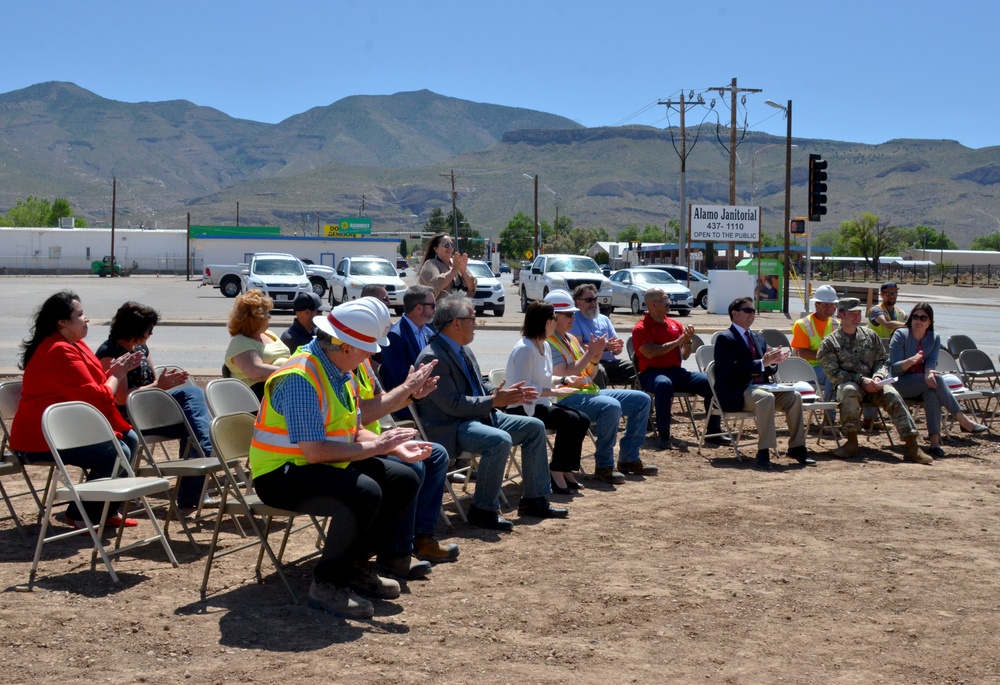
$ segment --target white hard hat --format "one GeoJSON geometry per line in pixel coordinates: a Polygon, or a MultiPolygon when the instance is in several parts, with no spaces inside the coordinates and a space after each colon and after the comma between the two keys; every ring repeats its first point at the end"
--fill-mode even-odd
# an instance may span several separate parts
{"type": "Polygon", "coordinates": [[[552,304],[556,313],[571,313],[581,311],[575,305],[570,293],[561,290],[557,290],[549,293],[544,299],[545,302],[552,304]]]}
{"type": "Polygon", "coordinates": [[[823,285],[816,289],[813,300],[814,302],[831,303],[838,304],[839,298],[834,288],[830,285],[823,285]]]}
{"type": "Polygon", "coordinates": [[[389,326],[380,324],[379,318],[369,306],[353,301],[339,305],[325,315],[314,317],[313,322],[315,326],[334,338],[342,342],[372,353],[377,353],[381,349],[378,343],[379,338],[384,338],[389,326]]]}
{"type": "MultiPolygon", "coordinates": [[[[390,311],[383,301],[371,296],[366,296],[353,301],[359,304],[365,305],[375,313],[378,319],[380,330],[384,329],[387,331],[391,324],[390,311]]],[[[377,340],[379,345],[384,346],[389,345],[389,340],[386,335],[377,340]]]]}

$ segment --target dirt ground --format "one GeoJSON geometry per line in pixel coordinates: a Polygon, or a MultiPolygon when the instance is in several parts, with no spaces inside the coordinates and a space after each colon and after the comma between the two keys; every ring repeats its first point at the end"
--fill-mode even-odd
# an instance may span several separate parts
{"type": "MultiPolygon", "coordinates": [[[[572,510],[568,520],[518,520],[513,534],[496,534],[464,525],[451,513],[453,527],[439,526],[440,537],[462,546],[458,563],[438,566],[427,580],[409,582],[400,600],[377,602],[374,620],[345,622],[292,601],[279,580],[266,566],[263,585],[254,580],[255,551],[248,549],[216,561],[206,602],[198,596],[205,561],[177,534],[172,546],[181,564],[173,569],[157,545],[116,560],[123,586],[115,588],[103,567],[90,571],[87,542],[79,538],[47,544],[34,592],[18,591],[27,580],[34,543],[24,544],[9,520],[0,524],[0,670],[3,682],[220,683],[575,683],[1000,683],[1000,561],[1000,477],[995,436],[982,439],[946,442],[947,457],[928,467],[901,463],[899,449],[882,448],[884,435],[862,443],[864,459],[845,461],[830,459],[828,440],[815,450],[819,465],[808,469],[782,458],[776,472],[760,472],[736,461],[732,449],[644,452],[643,459],[660,467],[659,477],[633,478],[619,488],[594,484],[577,496],[551,497],[572,510]]],[[[291,580],[304,594],[311,578],[311,561],[290,568],[291,580]]],[[[312,551],[315,536],[293,536],[287,560],[312,551]]],[[[37,537],[33,502],[22,496],[14,503],[37,537]]],[[[227,526],[223,544],[231,547],[240,538],[227,526]]],[[[207,544],[212,529],[205,525],[196,537],[207,544]]],[[[676,436],[692,437],[678,417],[676,436]]],[[[4,479],[11,491],[22,485],[16,476],[4,479]]],[[[520,487],[505,490],[515,507],[520,487]]],[[[148,524],[126,534],[135,538],[148,524]]]]}

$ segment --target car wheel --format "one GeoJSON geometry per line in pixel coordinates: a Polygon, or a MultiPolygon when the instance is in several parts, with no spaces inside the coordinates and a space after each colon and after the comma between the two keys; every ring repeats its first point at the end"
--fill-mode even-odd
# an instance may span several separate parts
{"type": "Polygon", "coordinates": [[[641,307],[639,299],[637,295],[633,295],[631,301],[631,312],[634,314],[641,314],[641,307]]]}
{"type": "Polygon", "coordinates": [[[700,293],[695,304],[703,309],[707,309],[707,289],[700,293]]]}
{"type": "Polygon", "coordinates": [[[226,297],[233,298],[240,294],[241,285],[238,280],[231,278],[222,279],[220,286],[221,293],[226,297]]]}
{"type": "Polygon", "coordinates": [[[689,308],[684,308],[686,309],[681,309],[677,310],[677,312],[678,316],[684,317],[689,315],[691,311],[689,308]]]}
{"type": "Polygon", "coordinates": [[[321,298],[326,294],[327,287],[325,282],[319,278],[311,279],[312,289],[315,294],[321,298]]]}
{"type": "Polygon", "coordinates": [[[484,315],[485,309],[475,309],[475,316],[480,317],[484,315]]]}
{"type": "Polygon", "coordinates": [[[520,303],[520,308],[522,313],[526,313],[528,306],[528,301],[526,293],[526,290],[522,288],[521,290],[520,303]]]}
{"type": "Polygon", "coordinates": [[[339,304],[343,304],[347,302],[348,302],[348,292],[346,288],[345,288],[342,293],[339,303],[339,304]]]}
{"type": "Polygon", "coordinates": [[[494,317],[503,317],[505,312],[505,307],[497,307],[493,309],[493,313],[494,317]]]}

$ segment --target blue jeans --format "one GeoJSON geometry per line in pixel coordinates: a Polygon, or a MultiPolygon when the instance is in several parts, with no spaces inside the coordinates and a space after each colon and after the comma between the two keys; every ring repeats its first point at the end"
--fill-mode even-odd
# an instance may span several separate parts
{"type": "MultiPolygon", "coordinates": [[[[691,372],[681,366],[668,368],[648,368],[639,374],[639,379],[643,389],[654,394],[657,430],[659,435],[664,438],[670,438],[672,401],[676,392],[694,393],[704,398],[706,412],[711,402],[711,388],[705,374],[698,372],[691,372]]],[[[710,433],[719,432],[720,417],[712,417],[708,427],[710,433]]]]}
{"type": "MultiPolygon", "coordinates": [[[[108,442],[65,450],[60,453],[64,465],[78,467],[87,471],[87,481],[112,476],[117,455],[112,443],[108,442]]],[[[119,442],[126,460],[130,462],[138,447],[138,437],[133,429],[123,434],[119,442]]],[[[54,462],[51,452],[19,452],[18,456],[27,464],[54,462]]],[[[92,523],[99,525],[104,502],[84,502],[83,506],[92,523]]],[[[83,520],[75,501],[70,503],[65,513],[68,518],[78,521],[83,520]]],[[[109,507],[109,515],[114,515],[121,503],[112,502],[109,507]]],[[[118,475],[123,476],[124,472],[120,471],[118,475]]]]}
{"type": "Polygon", "coordinates": [[[543,496],[551,492],[551,487],[546,454],[547,449],[545,427],[541,421],[531,417],[511,415],[495,411],[496,428],[477,421],[463,421],[457,425],[458,446],[461,450],[481,454],[472,503],[478,508],[493,512],[499,509],[499,495],[508,458],[513,445],[521,446],[521,459],[523,475],[523,497],[531,498],[543,496]]]}
{"type": "Polygon", "coordinates": [[[603,389],[597,395],[578,393],[561,399],[559,403],[579,410],[591,418],[597,437],[595,460],[597,468],[614,467],[614,447],[618,437],[618,430],[621,416],[626,416],[626,429],[619,448],[619,462],[624,463],[640,460],[639,450],[644,442],[651,402],[648,395],[641,391],[618,389],[603,389]]]}
{"type": "Polygon", "coordinates": [[[449,460],[447,452],[441,445],[433,444],[432,453],[426,460],[414,463],[407,463],[393,456],[386,458],[404,464],[411,468],[418,476],[420,485],[413,502],[402,512],[393,540],[393,552],[400,554],[412,553],[414,534],[434,535],[437,521],[440,512],[449,460]]]}

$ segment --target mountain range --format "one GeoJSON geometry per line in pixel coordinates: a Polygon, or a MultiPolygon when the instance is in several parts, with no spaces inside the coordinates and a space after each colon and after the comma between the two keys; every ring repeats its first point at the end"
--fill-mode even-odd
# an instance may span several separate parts
{"type": "MultiPolygon", "coordinates": [[[[495,236],[516,212],[533,213],[533,175],[539,175],[539,219],[552,222],[556,211],[579,227],[605,227],[612,233],[629,224],[658,224],[679,216],[679,130],[636,126],[587,128],[559,115],[441,96],[426,90],[383,96],[352,96],[271,124],[232,118],[221,111],[184,101],[127,103],[109,100],[71,83],[48,82],[0,95],[0,212],[28,195],[66,198],[91,225],[110,225],[112,179],[117,178],[116,204],[118,225],[182,228],[189,212],[193,224],[234,224],[239,203],[241,224],[280,225],[286,232],[315,233],[317,223],[330,223],[342,216],[371,216],[376,231],[414,232],[435,207],[450,211],[453,178],[457,205],[475,230],[495,236]]],[[[969,149],[952,140],[893,140],[877,145],[794,137],[791,199],[793,216],[805,214],[808,153],[821,154],[829,163],[829,212],[818,228],[828,231],[868,210],[898,226],[928,225],[945,232],[963,248],[974,238],[1000,230],[1000,147],[969,149]]],[[[737,204],[760,204],[766,232],[781,231],[784,202],[784,138],[748,131],[737,148],[737,204]]],[[[704,126],[688,130],[686,192],[688,203],[729,204],[728,131],[704,126]]]]}

